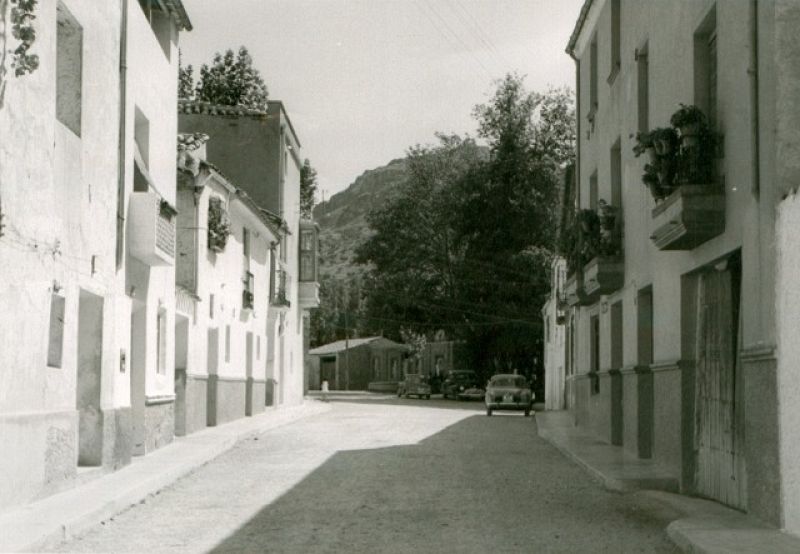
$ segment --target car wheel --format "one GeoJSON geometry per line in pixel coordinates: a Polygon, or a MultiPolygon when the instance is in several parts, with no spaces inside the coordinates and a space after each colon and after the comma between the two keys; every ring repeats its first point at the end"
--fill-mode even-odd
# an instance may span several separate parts
{"type": "Polygon", "coordinates": [[[526,408],[524,412],[524,416],[527,417],[531,416],[530,415],[530,408],[526,408]]]}
{"type": "Polygon", "coordinates": [[[487,407],[487,412],[486,410],[487,416],[492,416],[492,414],[493,412],[491,407],[487,407]]]}
{"type": "Polygon", "coordinates": [[[426,395],[425,398],[427,400],[431,399],[430,398],[430,395],[426,395]]]}

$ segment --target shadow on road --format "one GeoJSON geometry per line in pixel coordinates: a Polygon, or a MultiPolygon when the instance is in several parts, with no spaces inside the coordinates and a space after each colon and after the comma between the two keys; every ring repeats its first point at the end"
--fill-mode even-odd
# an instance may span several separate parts
{"type": "MultiPolygon", "coordinates": [[[[359,553],[388,552],[490,552],[565,551],[623,552],[634,544],[649,552],[675,552],[663,533],[664,522],[645,518],[637,509],[630,513],[620,496],[604,491],[536,435],[534,419],[515,414],[511,417],[487,417],[476,413],[415,444],[337,452],[298,484],[258,513],[214,548],[213,552],[338,552],[359,553]]],[[[444,401],[444,407],[481,410],[481,404],[444,401]]],[[[390,400],[366,399],[346,402],[373,403],[390,400]]],[[[404,405],[415,401],[394,399],[390,403],[404,405]]],[[[422,401],[429,408],[437,401],[422,401]]],[[[394,425],[405,425],[401,418],[394,425]]]]}

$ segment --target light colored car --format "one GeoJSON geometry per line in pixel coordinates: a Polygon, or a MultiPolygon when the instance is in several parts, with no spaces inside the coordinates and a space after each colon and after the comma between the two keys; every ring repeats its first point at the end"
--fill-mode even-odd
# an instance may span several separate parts
{"type": "Polygon", "coordinates": [[[485,401],[487,412],[487,416],[491,416],[494,410],[520,410],[524,411],[525,416],[530,416],[534,395],[527,381],[524,376],[512,374],[499,374],[492,377],[487,385],[485,396],[485,401]]]}
{"type": "Polygon", "coordinates": [[[397,393],[399,397],[406,396],[404,397],[415,396],[421,398],[430,399],[431,392],[431,388],[424,375],[416,374],[407,374],[404,380],[399,384],[397,393]]]}

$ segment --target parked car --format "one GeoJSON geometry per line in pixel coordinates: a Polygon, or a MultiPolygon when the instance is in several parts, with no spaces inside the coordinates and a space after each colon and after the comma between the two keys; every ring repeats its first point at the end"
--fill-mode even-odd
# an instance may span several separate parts
{"type": "Polygon", "coordinates": [[[477,386],[473,386],[462,391],[458,393],[458,400],[480,400],[484,399],[485,395],[485,390],[482,388],[477,386]]]}
{"type": "Polygon", "coordinates": [[[463,370],[457,370],[455,371],[450,371],[442,384],[442,393],[445,398],[450,398],[457,399],[461,393],[478,385],[476,372],[463,370]]]}
{"type": "Polygon", "coordinates": [[[401,382],[398,387],[398,397],[403,397],[416,396],[420,398],[430,399],[431,392],[431,388],[424,375],[419,374],[406,374],[404,381],[401,382]]]}
{"type": "Polygon", "coordinates": [[[526,417],[530,415],[534,396],[530,386],[524,376],[512,374],[499,374],[493,376],[487,384],[485,396],[485,402],[488,416],[492,416],[493,410],[523,410],[526,417]]]}

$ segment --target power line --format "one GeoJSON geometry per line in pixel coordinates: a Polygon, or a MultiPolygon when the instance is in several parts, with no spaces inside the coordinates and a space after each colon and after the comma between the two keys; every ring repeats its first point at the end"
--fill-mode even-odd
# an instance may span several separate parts
{"type": "Polygon", "coordinates": [[[478,45],[481,46],[489,58],[498,65],[505,65],[505,63],[500,57],[489,40],[483,35],[479,26],[477,28],[477,33],[475,27],[471,26],[469,22],[461,13],[448,3],[444,3],[456,16],[462,24],[462,28],[476,39],[478,45]]]}
{"type": "MultiPolygon", "coordinates": [[[[447,42],[449,47],[453,49],[456,54],[469,64],[469,60],[466,56],[466,54],[470,54],[472,58],[486,73],[491,80],[493,77],[491,73],[479,59],[474,56],[467,48],[467,53],[462,53],[458,48],[445,34],[437,23],[431,18],[429,13],[422,6],[419,0],[415,0],[415,3],[421,12],[434,28],[435,31],[447,42]]],[[[437,18],[441,20],[441,16],[431,8],[429,4],[425,4],[434,14],[437,18]]],[[[460,41],[457,36],[455,40],[460,41]]],[[[453,35],[452,31],[449,32],[453,35]]]]}
{"type": "Polygon", "coordinates": [[[510,65],[503,55],[497,50],[491,39],[471,13],[471,12],[464,7],[460,0],[453,0],[461,10],[473,23],[484,43],[487,44],[490,49],[500,60],[502,64],[510,65]]]}

